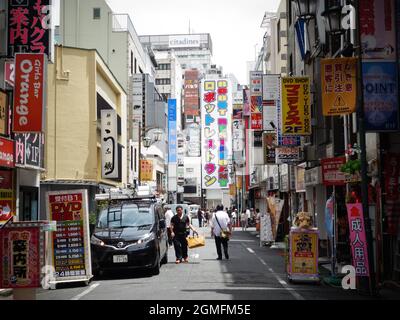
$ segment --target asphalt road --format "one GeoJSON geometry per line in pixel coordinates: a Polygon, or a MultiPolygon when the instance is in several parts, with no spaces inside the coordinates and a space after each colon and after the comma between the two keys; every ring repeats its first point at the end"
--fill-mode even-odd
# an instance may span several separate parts
{"type": "Polygon", "coordinates": [[[271,300],[288,300],[367,299],[352,291],[347,291],[324,284],[294,284],[287,281],[284,265],[283,250],[259,246],[259,240],[253,232],[239,230],[235,231],[229,245],[230,260],[217,261],[214,242],[207,227],[200,230],[206,235],[206,247],[190,250],[190,263],[176,265],[173,247],[169,251],[169,263],[162,266],[160,275],[152,276],[146,272],[126,272],[115,274],[109,274],[94,280],[87,286],[80,284],[58,286],[57,290],[49,290],[37,289],[37,300],[182,300],[271,300]]]}

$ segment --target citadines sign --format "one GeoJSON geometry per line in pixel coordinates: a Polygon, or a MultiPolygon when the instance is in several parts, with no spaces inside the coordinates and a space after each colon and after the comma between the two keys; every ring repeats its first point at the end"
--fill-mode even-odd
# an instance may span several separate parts
{"type": "Polygon", "coordinates": [[[44,87],[45,65],[45,59],[44,54],[23,53],[25,54],[15,54],[15,74],[14,97],[14,106],[13,129],[14,132],[42,132],[43,120],[44,87]]]}
{"type": "Polygon", "coordinates": [[[200,47],[201,39],[200,35],[172,35],[174,36],[169,36],[169,48],[177,48],[196,47],[200,47]]]}

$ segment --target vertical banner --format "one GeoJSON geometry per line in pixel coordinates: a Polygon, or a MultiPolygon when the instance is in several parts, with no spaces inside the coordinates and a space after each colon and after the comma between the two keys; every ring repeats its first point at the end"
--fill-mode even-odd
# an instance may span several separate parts
{"type": "Polygon", "coordinates": [[[366,238],[365,231],[362,203],[356,203],[352,204],[346,204],[347,209],[349,225],[350,235],[350,242],[352,255],[353,265],[356,270],[356,276],[363,277],[369,277],[369,270],[368,255],[366,238]]]}
{"type": "Polygon", "coordinates": [[[400,129],[399,122],[399,117],[397,69],[397,62],[379,61],[381,62],[362,62],[363,73],[364,97],[365,129],[370,132],[380,132],[397,131],[400,129]]]}
{"type": "Polygon", "coordinates": [[[243,151],[244,147],[244,131],[243,120],[233,120],[232,124],[233,132],[233,137],[232,135],[233,141],[233,152],[239,152],[243,151]]]}
{"type": "Polygon", "coordinates": [[[0,170],[0,227],[8,221],[15,214],[14,205],[14,198],[13,175],[13,171],[9,170],[0,170]]]}
{"type": "Polygon", "coordinates": [[[140,172],[140,181],[153,181],[153,161],[151,160],[140,160],[141,171],[140,172]]]}
{"type": "Polygon", "coordinates": [[[250,104],[250,90],[248,89],[244,89],[243,92],[243,116],[249,116],[251,115],[250,104]]]}
{"type": "Polygon", "coordinates": [[[18,53],[28,52],[45,54],[50,58],[51,52],[51,23],[50,0],[8,0],[8,56],[11,57],[18,53]]]}
{"type": "Polygon", "coordinates": [[[275,149],[277,145],[276,133],[274,132],[264,132],[263,136],[263,140],[264,160],[264,164],[275,164],[276,157],[275,150],[275,149]]]}
{"type": "Polygon", "coordinates": [[[389,153],[385,155],[384,161],[385,175],[384,173],[386,197],[385,198],[385,211],[387,223],[387,232],[393,236],[397,236],[399,231],[400,223],[400,192],[399,194],[400,186],[400,153],[389,153]]]}
{"type": "Polygon", "coordinates": [[[357,58],[338,58],[334,59],[321,59],[321,72],[322,94],[323,116],[332,116],[350,114],[356,111],[356,95],[357,81],[356,83],[357,75],[357,58]]]}
{"type": "Polygon", "coordinates": [[[102,179],[114,179],[119,177],[118,158],[118,151],[117,128],[117,114],[116,110],[101,110],[101,141],[102,163],[102,179]]]}
{"type": "Polygon", "coordinates": [[[229,181],[228,160],[232,153],[232,92],[230,84],[227,79],[220,79],[218,80],[203,80],[201,83],[201,103],[203,148],[202,157],[202,184],[204,189],[227,189],[229,181]]]}
{"type": "Polygon", "coordinates": [[[276,122],[275,124],[277,111],[276,101],[280,99],[280,75],[263,75],[262,85],[263,97],[263,129],[267,131],[276,129],[276,122]]]}
{"type": "Polygon", "coordinates": [[[64,191],[46,192],[46,198],[47,216],[49,221],[56,221],[57,225],[57,231],[52,232],[51,245],[52,251],[50,257],[55,270],[55,281],[72,281],[82,279],[83,281],[92,278],[91,274],[89,220],[87,190],[73,190],[69,191],[64,191]]]}
{"type": "Polygon", "coordinates": [[[8,133],[7,131],[8,125],[7,126],[8,121],[8,103],[7,94],[4,92],[0,90],[0,134],[5,135],[9,134],[8,133]]]}
{"type": "Polygon", "coordinates": [[[251,130],[263,130],[263,101],[262,80],[263,74],[259,71],[250,71],[250,100],[251,122],[251,130]]]}
{"type": "Polygon", "coordinates": [[[168,145],[169,149],[168,156],[168,161],[170,164],[178,162],[177,161],[177,108],[177,104],[176,99],[168,99],[168,141],[169,141],[168,145]]]}
{"type": "Polygon", "coordinates": [[[282,119],[281,104],[280,100],[276,100],[276,111],[277,109],[276,118],[276,123],[275,121],[276,126],[277,140],[279,146],[292,147],[300,146],[301,144],[301,137],[299,136],[283,136],[282,133],[282,119]]]}
{"type": "Polygon", "coordinates": [[[310,96],[310,81],[309,77],[284,77],[282,80],[282,135],[311,135],[311,119],[310,96]]]}
{"type": "Polygon", "coordinates": [[[46,64],[44,54],[21,53],[15,55],[15,72],[13,126],[13,132],[42,132],[43,130],[45,82],[46,70],[46,64]]]}
{"type": "Polygon", "coordinates": [[[45,249],[45,238],[44,233],[41,229],[43,223],[39,222],[20,222],[7,225],[0,231],[0,258],[1,256],[0,288],[12,288],[16,289],[29,288],[37,288],[41,287],[41,272],[44,265],[45,249]]]}
{"type": "Polygon", "coordinates": [[[194,116],[198,116],[200,112],[199,111],[199,74],[198,70],[185,70],[184,91],[184,112],[187,117],[189,115],[194,116]]]}

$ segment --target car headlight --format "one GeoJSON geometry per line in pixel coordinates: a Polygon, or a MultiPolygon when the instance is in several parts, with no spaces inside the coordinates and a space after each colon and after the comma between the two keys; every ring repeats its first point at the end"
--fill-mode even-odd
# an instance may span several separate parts
{"type": "Polygon", "coordinates": [[[93,235],[92,234],[91,241],[90,239],[91,244],[100,246],[104,246],[105,244],[104,242],[93,235]]]}
{"type": "Polygon", "coordinates": [[[152,240],[154,240],[154,234],[152,233],[148,234],[145,235],[145,236],[138,240],[137,244],[140,244],[148,242],[152,240]]]}

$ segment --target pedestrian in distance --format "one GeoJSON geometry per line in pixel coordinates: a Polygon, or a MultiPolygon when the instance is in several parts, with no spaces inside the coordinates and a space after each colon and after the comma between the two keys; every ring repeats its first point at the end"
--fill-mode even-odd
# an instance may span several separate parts
{"type": "Polygon", "coordinates": [[[236,209],[232,212],[231,221],[233,230],[234,228],[234,227],[236,224],[237,214],[237,210],[236,209]]]}
{"type": "Polygon", "coordinates": [[[174,215],[173,210],[172,212],[171,208],[168,208],[165,213],[165,218],[167,230],[168,240],[169,246],[172,246],[173,244],[173,240],[171,234],[171,220],[174,215]]]}
{"type": "Polygon", "coordinates": [[[246,231],[247,230],[248,216],[246,212],[242,212],[241,216],[240,217],[240,221],[242,229],[242,231],[246,231]]]}
{"type": "Polygon", "coordinates": [[[183,262],[188,263],[188,245],[186,237],[187,237],[187,230],[188,228],[192,230],[194,234],[198,234],[191,224],[188,216],[183,214],[183,207],[178,205],[176,208],[176,215],[173,216],[171,220],[171,235],[173,240],[176,258],[176,264],[183,262]]]}
{"type": "Polygon", "coordinates": [[[216,248],[218,257],[217,260],[222,260],[222,254],[221,245],[222,245],[224,252],[225,257],[228,261],[229,259],[228,244],[229,240],[229,236],[225,237],[224,238],[224,234],[231,234],[232,228],[231,221],[226,211],[223,211],[223,205],[217,206],[217,210],[214,214],[213,218],[211,222],[211,232],[215,239],[216,248]]]}
{"type": "Polygon", "coordinates": [[[205,210],[205,227],[208,227],[209,223],[209,210],[205,210]]]}
{"type": "Polygon", "coordinates": [[[199,228],[201,228],[202,227],[203,215],[201,208],[199,208],[197,214],[198,218],[199,228]]]}

